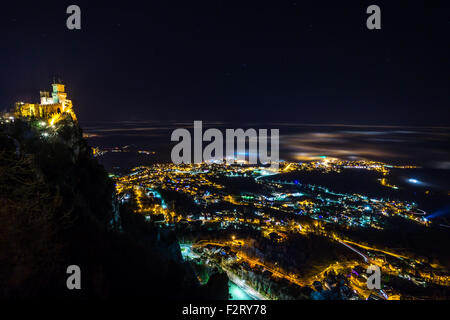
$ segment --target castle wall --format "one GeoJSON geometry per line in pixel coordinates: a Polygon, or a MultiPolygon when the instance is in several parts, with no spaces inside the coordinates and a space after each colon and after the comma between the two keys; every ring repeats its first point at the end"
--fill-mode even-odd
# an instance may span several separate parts
{"type": "Polygon", "coordinates": [[[18,117],[34,117],[46,119],[51,119],[52,124],[65,117],[58,116],[58,114],[70,115],[73,120],[77,120],[76,116],[72,108],[72,101],[67,98],[67,94],[65,91],[65,86],[62,84],[52,84],[53,90],[50,98],[50,93],[46,91],[40,91],[40,103],[36,104],[30,103],[24,103],[20,102],[16,103],[13,114],[18,117]]]}
{"type": "Polygon", "coordinates": [[[46,119],[50,118],[53,114],[62,112],[62,104],[56,103],[58,104],[47,104],[41,105],[43,104],[17,103],[14,114],[20,117],[33,117],[46,118],[46,119]]]}

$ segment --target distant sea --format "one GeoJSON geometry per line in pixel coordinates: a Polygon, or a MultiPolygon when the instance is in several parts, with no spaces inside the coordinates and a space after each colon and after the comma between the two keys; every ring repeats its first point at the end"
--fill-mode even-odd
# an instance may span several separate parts
{"type": "MultiPolygon", "coordinates": [[[[416,165],[428,168],[443,169],[450,169],[450,127],[420,127],[386,126],[340,125],[336,124],[319,125],[284,123],[248,123],[234,124],[218,122],[203,122],[203,128],[217,128],[225,132],[225,129],[246,128],[264,129],[278,128],[280,132],[280,158],[284,160],[295,161],[307,160],[315,156],[327,156],[345,159],[363,159],[378,160],[391,164],[416,165]]],[[[186,128],[192,130],[193,122],[177,122],[163,123],[162,122],[91,122],[81,123],[84,132],[89,135],[90,146],[110,147],[133,146],[134,148],[156,152],[153,161],[170,161],[170,152],[175,143],[170,141],[172,131],[178,128],[186,128]]],[[[125,165],[119,160],[110,159],[104,163],[107,167],[125,165]]]]}
{"type": "MultiPolygon", "coordinates": [[[[450,177],[450,127],[367,126],[361,125],[341,125],[337,124],[319,125],[287,123],[243,123],[235,124],[219,122],[203,122],[203,128],[217,128],[225,134],[225,129],[247,128],[262,129],[280,129],[280,159],[291,161],[307,161],[316,157],[333,157],[352,160],[365,159],[379,161],[395,165],[411,165],[420,166],[420,169],[412,169],[392,170],[391,180],[402,189],[402,198],[406,195],[407,200],[420,199],[425,209],[436,210],[449,203],[450,177]],[[425,197],[425,190],[437,191],[436,197],[425,197]],[[411,183],[411,179],[419,180],[418,184],[411,183]]],[[[171,150],[176,143],[171,141],[171,133],[178,128],[186,128],[192,132],[193,122],[87,122],[81,124],[91,146],[103,148],[123,147],[128,146],[129,153],[109,152],[98,158],[108,171],[123,173],[136,166],[162,162],[169,162],[171,150]],[[139,150],[152,152],[150,154],[138,153],[139,150]]],[[[317,175],[313,178],[315,183],[327,186],[337,191],[345,191],[349,192],[364,191],[370,196],[386,196],[386,191],[394,196],[397,192],[383,189],[374,175],[363,171],[346,173],[335,178],[331,176],[317,175]]],[[[304,176],[299,178],[308,179],[304,176]]]]}

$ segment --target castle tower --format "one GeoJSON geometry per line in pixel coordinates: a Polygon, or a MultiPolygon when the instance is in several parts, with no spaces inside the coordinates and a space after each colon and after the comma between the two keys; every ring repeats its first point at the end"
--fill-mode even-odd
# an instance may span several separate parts
{"type": "Polygon", "coordinates": [[[52,85],[53,91],[52,93],[53,103],[61,103],[63,104],[66,99],[67,95],[67,93],[65,93],[65,87],[63,84],[57,83],[53,83],[52,85]]]}
{"type": "Polygon", "coordinates": [[[53,104],[53,99],[50,97],[50,93],[47,91],[40,91],[40,97],[41,105],[53,104]]]}

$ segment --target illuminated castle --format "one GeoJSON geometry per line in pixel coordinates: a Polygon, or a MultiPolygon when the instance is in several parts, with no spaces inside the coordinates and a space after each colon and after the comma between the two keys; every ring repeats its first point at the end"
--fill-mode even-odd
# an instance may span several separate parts
{"type": "Polygon", "coordinates": [[[14,115],[17,117],[33,117],[46,119],[51,126],[60,120],[69,118],[75,121],[77,120],[73,108],[72,101],[67,98],[67,94],[65,91],[65,87],[63,84],[55,83],[52,86],[53,90],[51,94],[47,91],[40,91],[40,103],[38,104],[19,102],[16,103],[14,110],[14,115]]]}

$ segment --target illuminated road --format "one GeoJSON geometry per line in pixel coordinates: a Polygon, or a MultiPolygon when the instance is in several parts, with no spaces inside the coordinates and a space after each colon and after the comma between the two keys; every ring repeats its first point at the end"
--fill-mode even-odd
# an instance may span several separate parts
{"type": "Polygon", "coordinates": [[[415,212],[412,214],[419,215],[420,215],[424,216],[428,213],[423,210],[418,208],[416,208],[416,212],[415,212]]]}
{"type": "Polygon", "coordinates": [[[230,300],[256,300],[251,296],[243,289],[232,281],[229,281],[228,285],[229,289],[229,293],[231,296],[230,300]]]}
{"type": "MultiPolygon", "coordinates": [[[[248,300],[267,300],[265,297],[255,290],[250,286],[245,283],[245,280],[243,280],[234,275],[233,273],[225,268],[223,268],[232,283],[240,288],[243,292],[251,298],[251,299],[248,300]]],[[[243,296],[237,292],[238,297],[237,295],[236,299],[232,299],[234,300],[244,300],[243,296]]],[[[231,285],[230,290],[230,291],[237,290],[232,288],[233,287],[231,285]]],[[[233,292],[230,292],[232,295],[233,297],[233,292]]]]}
{"type": "MultiPolygon", "coordinates": [[[[245,283],[245,280],[240,279],[229,270],[223,267],[222,268],[227,274],[230,280],[229,287],[229,291],[232,296],[232,300],[267,300],[266,298],[251,287],[245,283]]],[[[192,251],[192,246],[187,244],[180,244],[182,255],[184,260],[188,260],[201,257],[199,255],[192,251]]],[[[209,244],[219,245],[220,244],[203,241],[201,242],[209,244]]]]}
{"type": "Polygon", "coordinates": [[[362,256],[365,262],[368,263],[369,261],[368,257],[356,249],[352,247],[344,242],[340,240],[337,240],[338,242],[355,252],[361,256],[362,256]]]}
{"type": "MultiPolygon", "coordinates": [[[[300,286],[304,286],[304,283],[301,282],[297,279],[291,276],[278,271],[266,265],[260,261],[249,257],[241,252],[237,252],[236,256],[240,259],[244,260],[250,264],[253,265],[260,265],[266,270],[270,272],[275,276],[280,278],[284,278],[300,286]]],[[[226,242],[224,243],[211,242],[206,240],[202,240],[194,244],[194,246],[205,246],[209,244],[211,245],[218,246],[222,247],[227,245],[232,246],[233,246],[234,242],[239,242],[239,240],[232,241],[231,244],[226,242]]]]}
{"type": "Polygon", "coordinates": [[[351,244],[367,250],[376,251],[380,252],[399,258],[406,259],[410,259],[410,258],[391,252],[366,246],[350,241],[346,240],[341,240],[348,244],[351,244]]]}
{"type": "Polygon", "coordinates": [[[284,278],[300,286],[303,286],[304,284],[295,278],[286,274],[280,272],[269,267],[263,263],[258,260],[249,258],[249,257],[241,253],[237,253],[237,257],[238,257],[254,265],[260,265],[266,270],[270,272],[275,276],[280,278],[284,278]]]}

